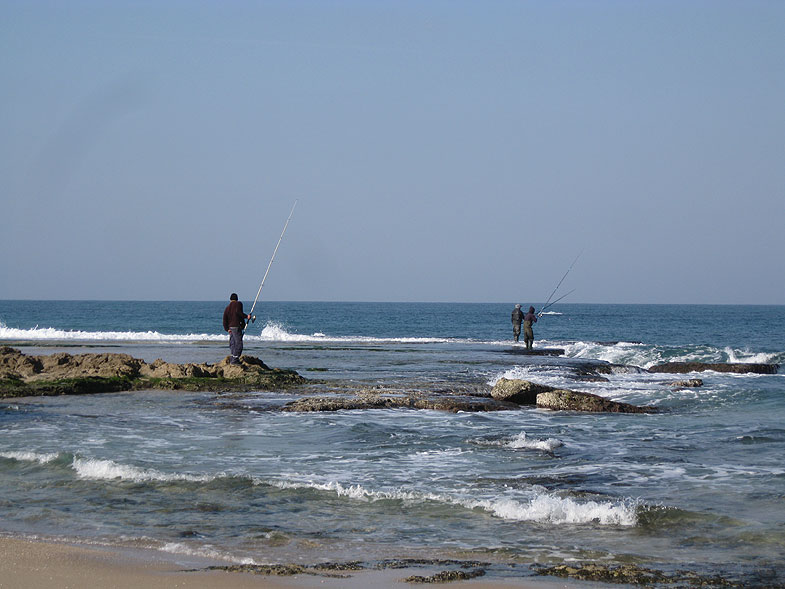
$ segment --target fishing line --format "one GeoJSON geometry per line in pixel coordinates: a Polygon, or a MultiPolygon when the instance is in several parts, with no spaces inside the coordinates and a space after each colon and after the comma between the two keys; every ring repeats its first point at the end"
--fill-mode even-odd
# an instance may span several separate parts
{"type": "Polygon", "coordinates": [[[537,316],[541,316],[544,309],[548,307],[551,299],[558,289],[575,264],[582,254],[583,252],[581,251],[572,263],[556,286],[551,293],[543,306],[540,310],[537,316]]]}
{"type": "Polygon", "coordinates": [[[541,315],[545,310],[546,309],[563,299],[577,290],[578,289],[572,289],[572,290],[558,298],[548,304],[543,306],[540,311],[539,315],[541,316],[541,315]]]}
{"type": "Polygon", "coordinates": [[[298,201],[295,200],[294,204],[283,228],[283,230],[276,245],[264,275],[253,304],[249,313],[251,316],[251,322],[255,322],[256,317],[253,314],[254,309],[259,297],[275,257],[282,240],[293,214],[295,208],[298,201]]]}

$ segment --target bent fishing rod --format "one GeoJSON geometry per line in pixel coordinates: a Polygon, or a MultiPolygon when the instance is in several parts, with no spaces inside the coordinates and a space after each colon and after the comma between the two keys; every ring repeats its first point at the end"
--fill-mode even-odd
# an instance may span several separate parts
{"type": "Polygon", "coordinates": [[[254,309],[259,297],[269,272],[277,252],[292,216],[298,200],[295,200],[294,204],[283,228],[282,232],[276,245],[266,270],[249,314],[251,317],[251,322],[255,322],[256,317],[253,314],[254,309]]]}
{"type": "Polygon", "coordinates": [[[580,252],[567,270],[551,293],[543,306],[537,315],[541,316],[543,311],[548,307],[552,297],[557,291],[560,286],[575,264],[582,254],[584,252],[580,252]]]}

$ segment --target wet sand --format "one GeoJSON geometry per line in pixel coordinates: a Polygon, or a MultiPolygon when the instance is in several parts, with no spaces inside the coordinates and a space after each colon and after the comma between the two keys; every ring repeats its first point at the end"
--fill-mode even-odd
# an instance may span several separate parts
{"type": "MultiPolygon", "coordinates": [[[[209,571],[179,561],[175,555],[145,550],[126,551],[120,549],[0,537],[0,589],[78,588],[83,589],[128,589],[132,588],[163,589],[182,587],[197,589],[236,589],[256,588],[275,589],[322,588],[333,589],[398,588],[424,586],[402,582],[406,576],[427,574],[420,570],[393,570],[353,572],[349,578],[334,578],[310,575],[298,575],[290,577],[276,577],[218,571],[209,571]]],[[[582,586],[575,582],[562,582],[554,578],[494,579],[480,578],[438,585],[476,589],[552,589],[582,586]]]]}

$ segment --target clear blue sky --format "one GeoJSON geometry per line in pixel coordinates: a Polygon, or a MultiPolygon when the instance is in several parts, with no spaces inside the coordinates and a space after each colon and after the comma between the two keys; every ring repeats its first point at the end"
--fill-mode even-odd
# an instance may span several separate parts
{"type": "Polygon", "coordinates": [[[543,302],[578,254],[583,253],[560,290],[578,289],[565,302],[648,303],[785,303],[785,2],[779,1],[315,1],[0,1],[0,298],[223,300],[233,291],[252,301],[294,200],[300,200],[263,292],[266,300],[543,302]]]}

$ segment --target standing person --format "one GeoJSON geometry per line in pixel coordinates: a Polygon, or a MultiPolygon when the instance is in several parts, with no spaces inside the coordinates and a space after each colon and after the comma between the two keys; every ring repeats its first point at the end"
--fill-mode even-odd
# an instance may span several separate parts
{"type": "Polygon", "coordinates": [[[521,324],[524,318],[524,314],[521,309],[521,304],[516,304],[511,317],[512,322],[513,326],[513,332],[514,340],[517,344],[521,331],[521,324]]]}
{"type": "Polygon", "coordinates": [[[530,306],[528,311],[529,312],[525,314],[523,319],[524,323],[524,341],[526,345],[526,349],[532,349],[534,338],[532,327],[532,324],[537,322],[537,318],[534,307],[530,306]]]}
{"type": "Polygon", "coordinates": [[[229,364],[239,364],[239,360],[243,349],[243,331],[246,319],[250,320],[251,316],[244,313],[242,302],[239,301],[236,293],[230,294],[230,302],[226,307],[223,314],[223,326],[225,331],[229,332],[229,342],[231,358],[229,364]]]}

